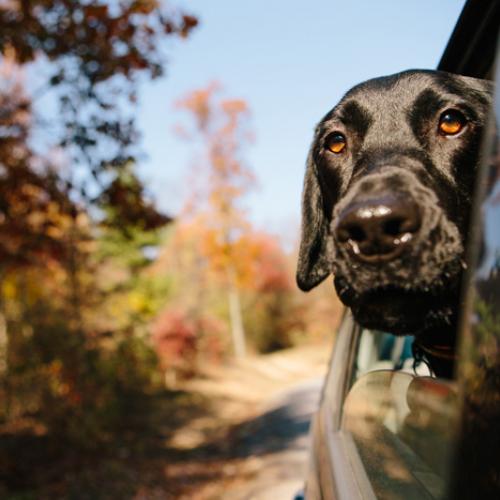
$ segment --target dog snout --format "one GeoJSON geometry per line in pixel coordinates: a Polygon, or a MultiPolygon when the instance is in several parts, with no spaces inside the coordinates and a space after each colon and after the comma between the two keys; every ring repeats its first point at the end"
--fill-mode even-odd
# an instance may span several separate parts
{"type": "Polygon", "coordinates": [[[412,200],[399,197],[387,196],[383,197],[351,202],[340,214],[334,232],[337,243],[347,248],[351,255],[358,260],[365,263],[378,263],[394,260],[410,247],[421,226],[421,216],[417,206],[412,200]]]}

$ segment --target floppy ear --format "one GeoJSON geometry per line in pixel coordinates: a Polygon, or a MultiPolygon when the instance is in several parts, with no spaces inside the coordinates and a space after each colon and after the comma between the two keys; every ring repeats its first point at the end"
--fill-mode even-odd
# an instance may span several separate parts
{"type": "Polygon", "coordinates": [[[304,291],[308,291],[323,281],[330,273],[330,266],[327,256],[328,221],[325,216],[322,196],[316,167],[313,157],[313,149],[312,147],[308,157],[302,199],[302,222],[301,237],[296,278],[299,288],[304,291]]]}

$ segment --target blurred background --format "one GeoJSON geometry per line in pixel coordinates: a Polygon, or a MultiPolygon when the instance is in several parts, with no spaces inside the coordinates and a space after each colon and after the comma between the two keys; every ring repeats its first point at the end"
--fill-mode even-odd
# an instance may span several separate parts
{"type": "Polygon", "coordinates": [[[300,224],[300,199],[305,161],[314,126],[352,85],[367,79],[408,69],[435,68],[463,5],[463,0],[430,1],[284,1],[264,2],[128,0],[0,0],[0,498],[221,498],[220,489],[255,476],[262,467],[255,424],[256,408],[272,393],[322,374],[341,309],[330,280],[309,294],[299,292],[293,282],[300,224]]]}

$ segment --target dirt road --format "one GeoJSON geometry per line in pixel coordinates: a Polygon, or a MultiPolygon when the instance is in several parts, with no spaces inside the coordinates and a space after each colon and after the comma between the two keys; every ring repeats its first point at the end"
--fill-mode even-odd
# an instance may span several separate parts
{"type": "Polygon", "coordinates": [[[292,499],[297,492],[301,490],[306,473],[309,442],[308,430],[311,417],[318,404],[322,379],[318,378],[298,384],[282,392],[279,396],[275,397],[260,416],[245,425],[243,436],[235,442],[239,455],[245,459],[238,472],[243,481],[239,484],[227,490],[223,496],[222,500],[261,500],[292,499]]]}
{"type": "Polygon", "coordinates": [[[251,500],[291,499],[302,486],[305,475],[308,449],[308,433],[310,417],[317,406],[322,382],[326,369],[328,353],[328,345],[304,347],[269,355],[237,362],[190,384],[188,389],[212,395],[216,411],[209,417],[204,415],[176,433],[169,444],[174,447],[199,456],[197,460],[186,462],[173,469],[177,481],[182,475],[187,485],[185,493],[179,498],[206,500],[251,500]]]}

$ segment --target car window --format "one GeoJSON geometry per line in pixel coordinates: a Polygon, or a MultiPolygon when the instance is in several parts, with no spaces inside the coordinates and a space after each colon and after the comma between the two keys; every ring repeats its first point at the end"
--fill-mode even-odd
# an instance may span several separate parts
{"type": "Polygon", "coordinates": [[[446,478],[449,473],[450,453],[456,438],[455,431],[458,419],[458,403],[456,386],[454,382],[434,378],[425,364],[416,365],[412,352],[413,337],[396,337],[388,333],[360,328],[354,347],[355,354],[352,373],[342,410],[340,430],[351,436],[362,466],[375,495],[380,498],[442,498],[446,489],[446,478]]]}

